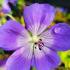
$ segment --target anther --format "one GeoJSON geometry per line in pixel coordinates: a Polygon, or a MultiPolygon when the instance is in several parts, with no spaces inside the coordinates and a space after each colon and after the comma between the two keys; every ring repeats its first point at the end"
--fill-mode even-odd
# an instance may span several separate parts
{"type": "Polygon", "coordinates": [[[36,45],[37,45],[37,42],[33,43],[36,45]]]}
{"type": "Polygon", "coordinates": [[[35,48],[36,50],[36,47],[35,48]]]}
{"type": "Polygon", "coordinates": [[[39,49],[40,50],[42,50],[40,46],[39,49]]]}
{"type": "Polygon", "coordinates": [[[42,41],[42,39],[38,39],[41,41],[42,41]]]}

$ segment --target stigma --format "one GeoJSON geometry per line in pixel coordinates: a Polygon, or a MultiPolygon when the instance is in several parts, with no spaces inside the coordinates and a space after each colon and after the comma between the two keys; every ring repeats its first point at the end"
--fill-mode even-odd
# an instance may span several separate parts
{"type": "Polygon", "coordinates": [[[34,43],[39,41],[39,37],[35,35],[36,36],[32,36],[32,40],[34,43]]]}

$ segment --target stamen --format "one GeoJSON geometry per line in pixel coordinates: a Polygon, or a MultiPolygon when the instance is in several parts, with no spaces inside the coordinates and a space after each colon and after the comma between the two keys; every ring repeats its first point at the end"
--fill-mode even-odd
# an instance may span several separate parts
{"type": "Polygon", "coordinates": [[[36,47],[35,48],[36,50],[36,47]]]}
{"type": "Polygon", "coordinates": [[[39,39],[38,41],[34,43],[34,47],[35,49],[39,48],[39,50],[42,50],[42,48],[44,45],[43,41],[41,40],[43,39],[39,39]]]}
{"type": "Polygon", "coordinates": [[[37,42],[35,42],[35,45],[37,45],[37,42]]]}
{"type": "Polygon", "coordinates": [[[43,50],[40,48],[39,46],[39,50],[43,50]]]}
{"type": "Polygon", "coordinates": [[[45,44],[41,41],[39,41],[38,45],[40,51],[44,45],[45,44]]]}

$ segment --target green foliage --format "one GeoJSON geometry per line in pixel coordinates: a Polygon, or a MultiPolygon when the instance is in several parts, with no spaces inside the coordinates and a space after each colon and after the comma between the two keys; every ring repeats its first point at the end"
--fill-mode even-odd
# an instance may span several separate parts
{"type": "Polygon", "coordinates": [[[66,68],[70,68],[70,50],[62,52],[59,52],[59,57],[60,55],[61,60],[65,65],[66,68]]]}
{"type": "Polygon", "coordinates": [[[0,8],[4,2],[4,0],[0,0],[0,8]]]}

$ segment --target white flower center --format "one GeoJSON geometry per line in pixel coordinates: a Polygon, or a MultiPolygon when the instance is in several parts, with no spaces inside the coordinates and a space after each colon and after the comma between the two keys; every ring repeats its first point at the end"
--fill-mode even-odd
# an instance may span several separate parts
{"type": "Polygon", "coordinates": [[[34,42],[34,43],[39,41],[39,37],[35,35],[36,36],[32,36],[32,42],[34,42]]]}

